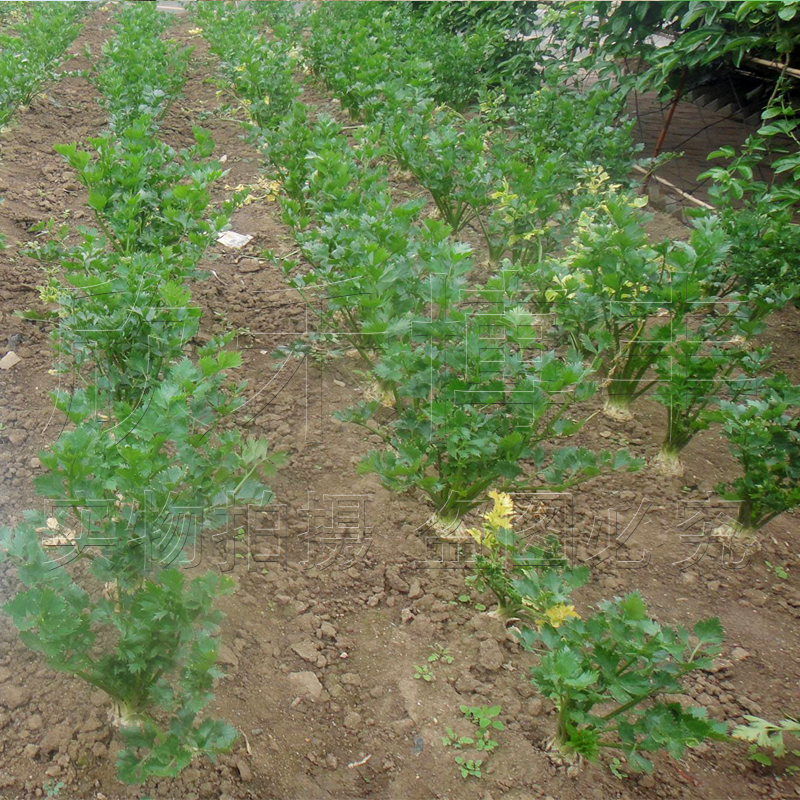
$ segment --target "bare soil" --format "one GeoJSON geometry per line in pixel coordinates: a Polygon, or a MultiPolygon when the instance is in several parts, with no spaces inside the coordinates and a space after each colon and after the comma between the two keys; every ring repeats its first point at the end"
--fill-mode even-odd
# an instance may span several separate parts
{"type": "MultiPolygon", "coordinates": [[[[107,721],[105,697],[76,680],[54,673],[20,643],[8,620],[0,616],[0,798],[39,797],[61,781],[60,798],[368,798],[512,798],[783,798],[800,794],[797,784],[781,769],[755,766],[740,744],[701,746],[679,763],[659,757],[654,777],[616,778],[604,765],[560,766],[547,757],[546,742],[555,727],[550,704],[538,696],[526,677],[531,661],[501,624],[475,607],[490,600],[464,589],[465,566],[440,563],[425,526],[431,511],[416,497],[389,495],[372,476],[356,476],[355,466],[374,444],[361,432],[333,420],[331,412],[354,403],[362,393],[360,378],[346,361],[282,361],[271,354],[311,324],[306,311],[278,268],[258,257],[265,248],[285,255],[295,248],[275,203],[264,200],[240,208],[233,219],[232,229],[255,237],[242,251],[215,247],[208,279],[193,290],[204,311],[203,337],[231,325],[249,329],[240,339],[252,399],[239,422],[289,454],[288,465],[272,480],[280,515],[250,526],[251,546],[233,539],[199,553],[197,569],[229,569],[239,588],[227,602],[221,661],[227,670],[212,708],[244,734],[230,755],[194,764],[179,777],[132,788],[118,784],[113,770],[118,744],[107,721]],[[462,779],[441,739],[446,725],[463,731],[459,704],[501,704],[506,730],[498,734],[499,748],[485,761],[483,779],[462,779]],[[431,683],[414,680],[414,665],[424,663],[436,644],[449,648],[454,662],[434,664],[431,683]],[[355,498],[363,512],[354,529],[332,509],[355,498]]],[[[798,711],[800,586],[796,513],[777,518],[766,530],[761,549],[735,565],[713,544],[701,555],[697,537],[679,525],[697,505],[709,528],[727,506],[713,494],[714,483],[736,472],[724,441],[712,430],[689,445],[684,478],[664,478],[652,472],[603,478],[586,485],[573,497],[575,555],[593,566],[591,583],[578,594],[579,607],[637,588],[663,623],[690,623],[702,616],[720,615],[727,632],[724,656],[715,670],[696,679],[690,693],[715,716],[739,722],[745,713],[776,719],[798,711]],[[786,565],[788,578],[781,581],[764,563],[786,565]]],[[[66,77],[40,97],[0,137],[0,228],[9,246],[0,255],[0,356],[12,347],[23,361],[0,375],[0,520],[9,525],[38,502],[31,485],[39,469],[36,453],[52,442],[60,428],[47,395],[54,387],[48,323],[20,321],[13,311],[40,307],[36,287],[44,278],[38,264],[18,254],[33,225],[50,217],[84,223],[84,193],[51,145],[84,139],[102,129],[104,119],[89,83],[81,77],[66,77]]],[[[198,47],[184,99],[174,105],[161,131],[169,143],[185,146],[199,114],[215,110],[214,64],[201,40],[189,36],[190,23],[182,17],[171,34],[198,47]]],[[[661,407],[645,399],[629,424],[611,423],[598,415],[582,435],[580,443],[597,448],[621,445],[650,460],[658,450],[665,423],[661,407]]],[[[202,122],[227,158],[227,185],[252,184],[261,174],[261,160],[234,122],[212,116],[202,122]]],[[[800,314],[793,306],[772,317],[766,338],[775,348],[774,364],[797,379],[800,314]]],[[[71,52],[100,46],[107,17],[95,12],[71,52]]],[[[682,235],[682,226],[671,217],[655,214],[653,236],[682,235]]],[[[310,85],[304,99],[336,112],[336,105],[310,85]]],[[[0,597],[7,598],[15,585],[14,575],[0,572],[0,597]]],[[[402,180],[397,191],[416,193],[422,189],[402,180]]],[[[64,66],[75,70],[84,64],[78,56],[64,66]]]]}

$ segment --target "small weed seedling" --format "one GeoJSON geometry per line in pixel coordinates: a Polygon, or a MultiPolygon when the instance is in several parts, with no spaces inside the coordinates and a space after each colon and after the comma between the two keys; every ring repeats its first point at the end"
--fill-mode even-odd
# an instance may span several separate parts
{"type": "Polygon", "coordinates": [[[426,682],[432,682],[435,678],[429,666],[427,664],[423,665],[414,665],[415,673],[414,678],[418,680],[423,680],[426,682]]]}
{"type": "Polygon", "coordinates": [[[459,756],[456,756],[455,760],[459,767],[462,777],[467,778],[471,776],[478,778],[482,777],[481,771],[482,759],[471,760],[473,759],[466,760],[459,756]]]}
{"type": "Polygon", "coordinates": [[[788,573],[787,569],[783,566],[779,564],[773,564],[768,561],[764,561],[765,565],[769,571],[773,573],[776,577],[782,580],[788,579],[788,573]]]}
{"type": "Polygon", "coordinates": [[[447,664],[452,664],[454,660],[453,656],[450,654],[448,649],[438,644],[436,644],[433,651],[428,658],[429,663],[443,662],[447,664]]]}
{"type": "Polygon", "coordinates": [[[485,752],[490,752],[498,746],[498,741],[491,739],[491,731],[496,730],[503,730],[505,725],[497,718],[502,710],[500,705],[495,706],[469,707],[463,704],[460,709],[464,716],[478,727],[479,735],[475,742],[475,749],[485,752]]]}
{"type": "Polygon", "coordinates": [[[615,777],[620,780],[624,780],[629,776],[621,769],[622,763],[619,758],[614,757],[609,764],[609,769],[615,777]]]}
{"type": "Polygon", "coordinates": [[[47,797],[57,797],[64,785],[64,781],[56,781],[55,778],[44,783],[43,786],[45,793],[47,797]]]}
{"type": "Polygon", "coordinates": [[[461,737],[451,728],[447,726],[445,735],[441,737],[443,746],[447,747],[449,746],[455,749],[460,749],[465,746],[474,744],[475,740],[470,737],[461,737]]]}

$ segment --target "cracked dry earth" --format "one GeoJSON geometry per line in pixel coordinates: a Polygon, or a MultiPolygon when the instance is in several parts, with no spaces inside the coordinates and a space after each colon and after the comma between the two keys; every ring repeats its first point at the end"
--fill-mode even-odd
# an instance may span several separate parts
{"type": "MultiPolygon", "coordinates": [[[[784,798],[800,794],[790,775],[752,763],[740,745],[701,746],[679,764],[659,757],[654,776],[618,779],[601,764],[567,768],[548,757],[546,743],[554,728],[553,710],[525,679],[532,660],[498,621],[475,608],[491,601],[464,589],[465,568],[436,568],[436,554],[421,532],[431,511],[416,497],[389,495],[372,476],[356,476],[355,465],[375,442],[330,417],[360,397],[362,379],[345,359],[327,362],[280,360],[271,354],[309,325],[308,314],[278,268],[260,256],[265,248],[286,255],[295,248],[275,203],[266,198],[241,207],[232,218],[232,229],[255,237],[240,251],[217,246],[207,264],[209,278],[192,289],[205,314],[201,338],[232,325],[248,329],[239,341],[252,396],[240,423],[288,454],[288,463],[272,481],[278,512],[268,527],[282,534],[282,558],[269,558],[277,537],[251,530],[253,546],[233,539],[200,553],[199,566],[231,570],[239,589],[227,600],[221,660],[226,670],[211,708],[243,733],[233,752],[214,763],[196,762],[176,779],[125,788],[113,775],[116,750],[102,694],[51,670],[22,645],[6,619],[0,619],[0,798],[41,797],[54,782],[63,783],[59,796],[73,798],[358,798],[516,800],[539,798],[784,798]],[[441,738],[446,726],[462,727],[461,705],[501,704],[504,727],[479,779],[462,780],[441,738]],[[310,526],[342,524],[329,497],[361,496],[357,510],[364,535],[352,552],[308,543],[310,526]],[[454,661],[435,663],[431,683],[414,679],[415,664],[424,664],[436,645],[448,648],[454,661]]],[[[713,671],[694,679],[690,693],[715,716],[737,721],[748,712],[775,719],[797,710],[800,651],[796,634],[800,610],[797,514],[784,515],[770,524],[761,550],[734,566],[711,548],[700,562],[691,561],[697,545],[680,534],[686,504],[700,504],[711,517],[725,511],[712,486],[735,469],[724,443],[713,429],[691,443],[682,480],[644,473],[593,480],[573,498],[575,554],[592,565],[592,580],[578,595],[579,607],[637,587],[662,622],[683,623],[718,614],[728,632],[723,656],[713,671]],[[764,561],[789,567],[785,581],[770,572],[764,561]]],[[[10,525],[37,502],[32,488],[40,451],[54,440],[62,423],[53,413],[47,394],[55,387],[47,323],[24,321],[12,312],[39,306],[40,266],[18,253],[36,223],[46,219],[87,222],[84,192],[53,148],[55,143],[81,140],[101,130],[105,121],[89,82],[73,74],[51,86],[0,135],[0,229],[9,245],[0,255],[0,355],[12,347],[23,360],[0,376],[0,520],[10,525]]],[[[239,124],[216,113],[215,61],[182,16],[168,35],[196,46],[184,97],[171,108],[160,134],[173,146],[187,145],[196,122],[210,130],[230,171],[223,184],[252,184],[262,176],[260,154],[243,139],[239,124]]],[[[621,445],[649,459],[657,452],[664,421],[661,408],[644,400],[632,422],[621,424],[595,417],[580,437],[587,447],[621,445]]],[[[791,307],[774,316],[764,340],[774,343],[776,365],[798,380],[799,312],[791,307]]],[[[63,67],[80,70],[84,43],[95,51],[108,35],[107,15],[94,12],[63,67]]],[[[303,100],[340,117],[338,106],[317,85],[305,84],[303,100]]],[[[681,225],[671,217],[655,214],[652,235],[681,235],[681,225]]],[[[0,597],[5,600],[16,586],[13,573],[0,571],[0,597]]],[[[398,176],[397,194],[421,194],[423,189],[398,176]]],[[[476,261],[484,258],[475,236],[476,261]]],[[[220,184],[216,200],[230,193],[220,184]]]]}

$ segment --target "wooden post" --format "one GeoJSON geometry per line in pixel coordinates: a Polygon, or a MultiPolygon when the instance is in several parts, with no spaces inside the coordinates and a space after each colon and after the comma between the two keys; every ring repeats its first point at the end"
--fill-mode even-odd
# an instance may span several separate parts
{"type": "MultiPolygon", "coordinates": [[[[653,153],[653,158],[657,157],[661,151],[678,103],[684,91],[687,75],[687,69],[684,68],[677,88],[668,113],[663,125],[653,153]]],[[[644,185],[646,188],[650,176],[649,172],[644,181],[644,185]]]]}

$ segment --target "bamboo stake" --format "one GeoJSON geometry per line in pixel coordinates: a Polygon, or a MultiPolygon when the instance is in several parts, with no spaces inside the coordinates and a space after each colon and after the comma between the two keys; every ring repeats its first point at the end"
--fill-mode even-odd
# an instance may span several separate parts
{"type": "Polygon", "coordinates": [[[647,176],[663,185],[683,198],[705,209],[715,211],[715,207],[707,203],[694,197],[667,180],[649,172],[641,166],[635,165],[634,169],[647,177],[647,176]]]}

